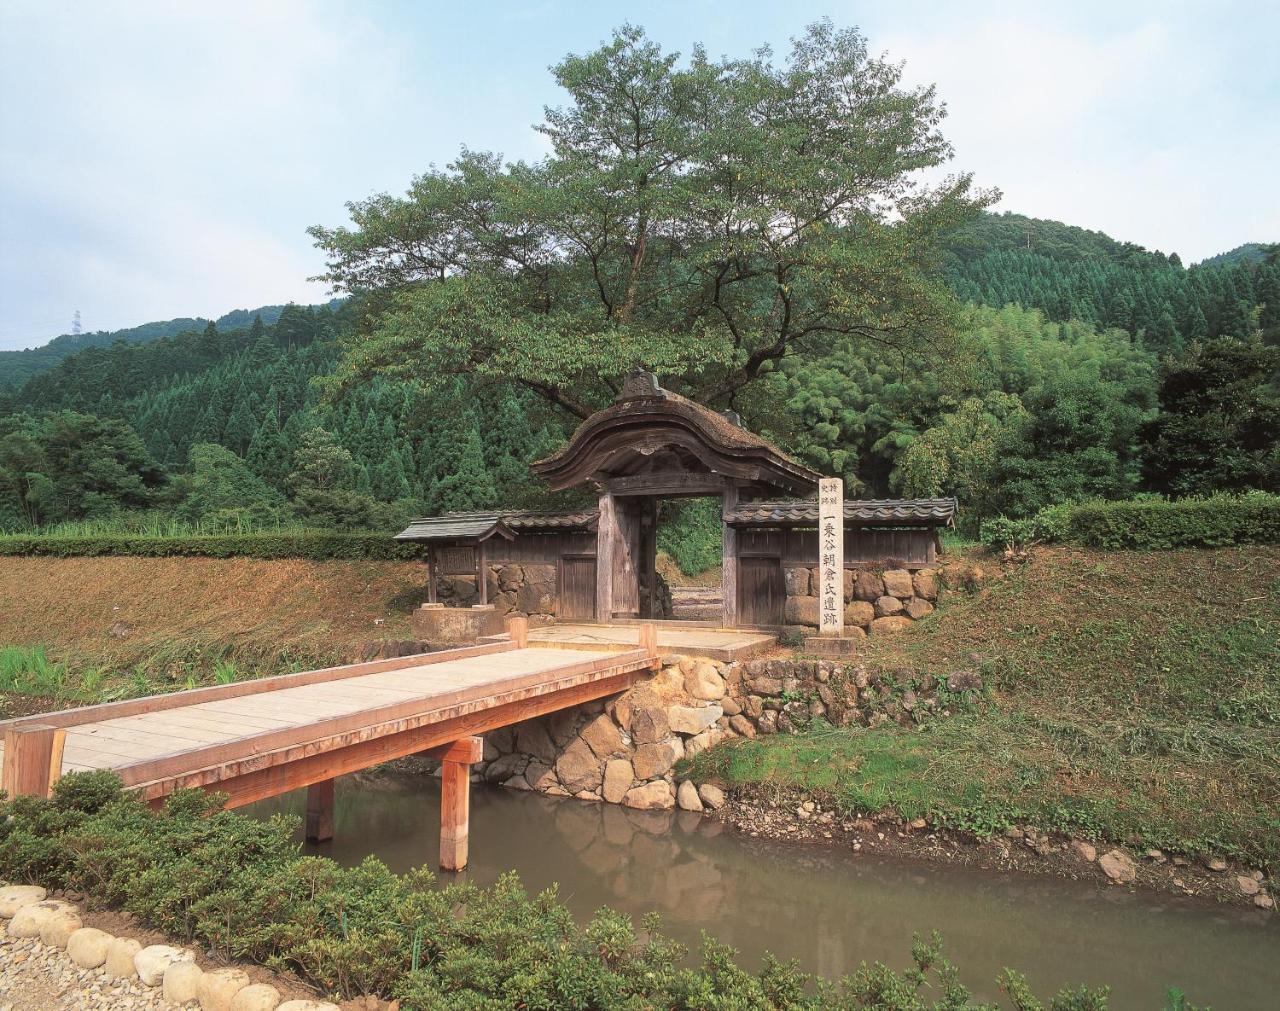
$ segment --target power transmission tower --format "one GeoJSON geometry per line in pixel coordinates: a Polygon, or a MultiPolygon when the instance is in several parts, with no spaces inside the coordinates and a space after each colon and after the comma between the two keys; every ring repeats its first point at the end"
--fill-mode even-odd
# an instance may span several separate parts
{"type": "Polygon", "coordinates": [[[83,332],[82,327],[81,314],[79,310],[77,309],[74,314],[72,326],[72,335],[79,335],[83,332]]]}

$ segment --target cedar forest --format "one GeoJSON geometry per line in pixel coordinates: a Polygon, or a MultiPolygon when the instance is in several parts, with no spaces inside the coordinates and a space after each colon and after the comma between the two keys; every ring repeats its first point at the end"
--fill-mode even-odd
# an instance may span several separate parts
{"type": "Polygon", "coordinates": [[[700,52],[683,68],[632,28],[590,55],[568,57],[555,72],[572,101],[540,125],[555,153],[534,166],[465,151],[456,164],[418,177],[405,198],[379,197],[351,206],[352,228],[312,228],[337,299],[324,306],[285,305],[58,340],[39,350],[0,353],[0,529],[29,531],[89,519],[128,528],[178,520],[202,529],[296,526],[390,531],[412,514],[476,508],[554,506],[527,468],[562,442],[585,412],[605,404],[631,367],[652,367],[669,387],[741,414],[746,425],[863,497],[957,495],[968,530],[988,516],[1027,516],[1056,503],[1280,488],[1280,247],[1249,244],[1196,266],[1080,227],[988,210],[997,197],[958,175],[930,191],[910,180],[950,158],[933,89],[903,90],[894,65],[870,58],[859,35],[814,25],[782,68],[758,58],[712,63],[700,52]],[[816,121],[849,125],[798,144],[794,137],[816,121]],[[619,82],[643,101],[622,102],[619,82]],[[857,80],[853,95],[830,82],[857,80]],[[716,93],[714,114],[697,96],[716,93]]]}

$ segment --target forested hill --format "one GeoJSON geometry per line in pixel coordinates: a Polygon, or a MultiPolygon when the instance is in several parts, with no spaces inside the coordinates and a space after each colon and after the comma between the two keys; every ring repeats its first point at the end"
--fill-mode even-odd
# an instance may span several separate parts
{"type": "Polygon", "coordinates": [[[963,299],[995,307],[1013,303],[1042,310],[1053,321],[1081,320],[1102,328],[1120,328],[1137,337],[1144,347],[1159,354],[1178,353],[1188,342],[1226,335],[1240,336],[1258,329],[1269,332],[1280,325],[1280,267],[1272,248],[1253,243],[1213,258],[1205,264],[1186,270],[1176,253],[1165,254],[1062,223],[1009,214],[987,214],[960,230],[951,241],[948,270],[954,288],[963,299]],[[1261,304],[1261,318],[1252,317],[1261,304]]]}
{"type": "MultiPolygon", "coordinates": [[[[77,334],[64,334],[39,347],[10,351],[0,351],[0,388],[17,388],[31,378],[48,370],[62,360],[89,348],[108,347],[117,342],[143,343],[184,333],[202,330],[210,321],[200,317],[151,322],[127,329],[77,334]]],[[[275,324],[285,305],[269,305],[251,309],[234,309],[213,321],[221,330],[247,327],[259,316],[266,325],[275,324]]],[[[330,309],[337,304],[335,300],[329,304],[330,309]]]]}
{"type": "MultiPolygon", "coordinates": [[[[969,302],[946,366],[849,340],[785,359],[737,402],[745,421],[821,471],[844,476],[853,495],[958,495],[970,526],[984,515],[1029,515],[1052,503],[1154,491],[1181,494],[1254,487],[1280,491],[1280,266],[1273,252],[1187,269],[1174,257],[1058,223],[1005,214],[986,215],[951,237],[946,268],[957,291],[969,302]]],[[[563,441],[573,421],[521,388],[459,379],[443,389],[387,376],[357,385],[329,403],[313,380],[333,374],[343,351],[337,335],[353,326],[354,306],[266,307],[162,335],[167,323],[134,329],[132,337],[68,353],[19,386],[0,390],[0,530],[126,513],[217,523],[286,523],[387,529],[414,512],[549,504],[527,465],[563,441]]]]}

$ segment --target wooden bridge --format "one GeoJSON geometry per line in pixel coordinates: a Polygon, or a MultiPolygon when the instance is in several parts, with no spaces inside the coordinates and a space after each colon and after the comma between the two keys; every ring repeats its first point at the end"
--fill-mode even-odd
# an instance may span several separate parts
{"type": "Polygon", "coordinates": [[[529,642],[527,619],[510,618],[507,639],[496,643],[310,671],[3,721],[2,786],[11,795],[47,795],[62,773],[108,769],[157,807],[176,789],[190,787],[227,793],[229,808],[308,786],[307,838],[317,842],[332,837],[333,778],[407,755],[424,755],[442,760],[441,867],[456,871],[467,864],[470,766],[482,758],[482,741],[475,735],[623,691],[658,663],[656,627],[640,625],[639,646],[586,650],[543,648],[529,642]]]}

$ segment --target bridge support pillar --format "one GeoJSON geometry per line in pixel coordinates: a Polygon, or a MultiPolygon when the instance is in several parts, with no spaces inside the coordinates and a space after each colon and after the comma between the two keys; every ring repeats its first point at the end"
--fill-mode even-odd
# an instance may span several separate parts
{"type": "Polygon", "coordinates": [[[333,838],[334,781],[332,778],[311,784],[307,790],[306,840],[311,843],[327,842],[333,838]]]}
{"type": "Polygon", "coordinates": [[[442,763],[441,826],[440,835],[440,868],[449,871],[460,871],[466,867],[468,859],[470,780],[471,764],[446,758],[442,763]]]}

